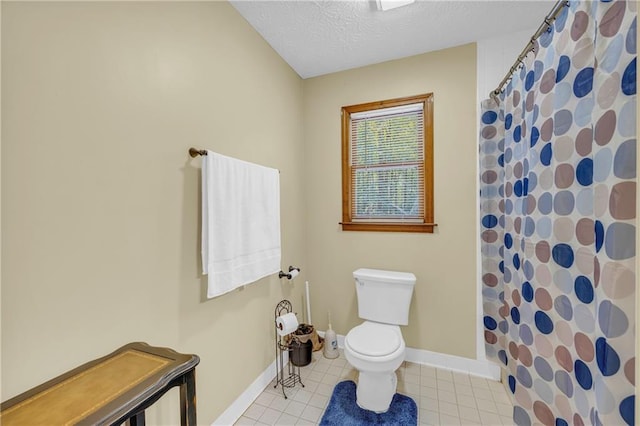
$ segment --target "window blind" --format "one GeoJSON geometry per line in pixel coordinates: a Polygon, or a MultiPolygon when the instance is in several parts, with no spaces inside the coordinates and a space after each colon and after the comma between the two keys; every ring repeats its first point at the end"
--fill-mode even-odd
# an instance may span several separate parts
{"type": "Polygon", "coordinates": [[[351,184],[352,196],[350,201],[353,221],[366,221],[405,220],[409,222],[422,220],[424,216],[424,120],[423,102],[397,107],[385,108],[351,114],[350,131],[351,144],[350,149],[351,184]]]}

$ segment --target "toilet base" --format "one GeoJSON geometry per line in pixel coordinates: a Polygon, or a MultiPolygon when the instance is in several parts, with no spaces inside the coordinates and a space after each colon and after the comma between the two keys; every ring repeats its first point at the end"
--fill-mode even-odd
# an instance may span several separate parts
{"type": "Polygon", "coordinates": [[[357,405],[361,408],[379,413],[383,413],[387,411],[396,392],[397,384],[397,379],[395,371],[379,373],[365,372],[360,371],[358,381],[356,393],[357,405]]]}

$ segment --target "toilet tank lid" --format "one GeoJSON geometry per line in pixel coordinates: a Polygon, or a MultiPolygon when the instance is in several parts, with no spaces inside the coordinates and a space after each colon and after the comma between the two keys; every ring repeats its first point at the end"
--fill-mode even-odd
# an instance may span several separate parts
{"type": "Polygon", "coordinates": [[[415,283],[416,279],[415,275],[413,273],[382,270],[365,268],[361,268],[353,272],[353,276],[360,279],[381,281],[390,282],[401,282],[406,283],[411,282],[415,283]]]}

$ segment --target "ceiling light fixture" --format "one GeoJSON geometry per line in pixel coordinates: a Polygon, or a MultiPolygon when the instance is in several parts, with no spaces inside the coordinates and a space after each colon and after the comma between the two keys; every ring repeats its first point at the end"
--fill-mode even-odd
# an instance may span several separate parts
{"type": "Polygon", "coordinates": [[[415,2],[415,0],[376,0],[376,4],[379,11],[385,11],[397,8],[411,4],[415,2]]]}

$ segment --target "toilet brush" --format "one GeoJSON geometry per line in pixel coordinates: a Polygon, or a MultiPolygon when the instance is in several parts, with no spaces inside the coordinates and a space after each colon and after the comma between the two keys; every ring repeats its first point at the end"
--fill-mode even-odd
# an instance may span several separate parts
{"type": "Polygon", "coordinates": [[[332,359],[337,358],[339,354],[336,334],[331,325],[331,315],[329,311],[328,315],[329,323],[329,327],[324,336],[325,340],[324,349],[323,353],[326,358],[332,359]]]}

